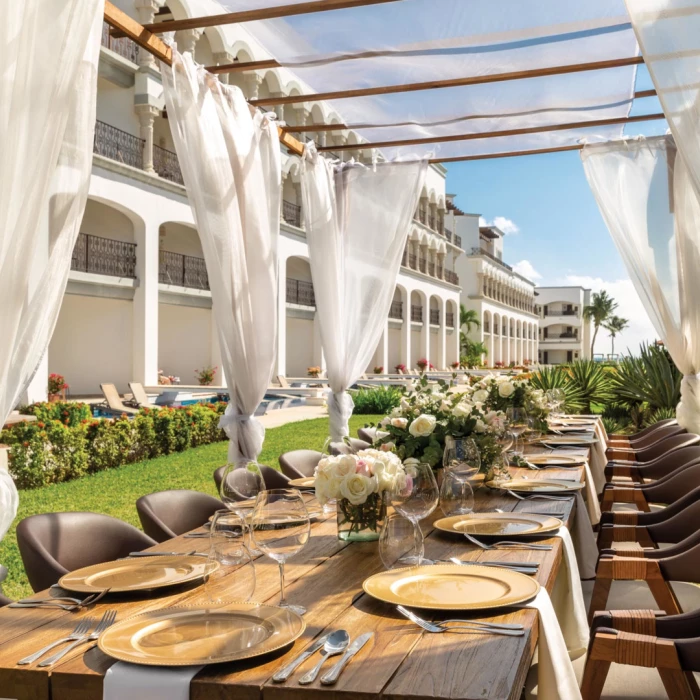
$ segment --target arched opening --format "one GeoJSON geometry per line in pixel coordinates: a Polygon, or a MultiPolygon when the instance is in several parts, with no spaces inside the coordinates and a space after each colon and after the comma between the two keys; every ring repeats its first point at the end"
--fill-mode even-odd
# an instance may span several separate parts
{"type": "Polygon", "coordinates": [[[283,221],[297,228],[302,228],[303,223],[301,186],[300,181],[299,166],[296,161],[285,174],[283,172],[282,189],[282,217],[283,221]]]}
{"type": "Polygon", "coordinates": [[[417,361],[424,357],[425,344],[423,342],[423,327],[426,321],[427,312],[424,295],[414,289],[411,294],[411,353],[410,368],[417,368],[417,361]]]}
{"type": "Polygon", "coordinates": [[[289,376],[298,377],[306,377],[308,367],[320,363],[320,341],[315,321],[315,298],[309,262],[307,258],[293,256],[286,259],[286,371],[289,376]]]}
{"type": "Polygon", "coordinates": [[[394,368],[398,365],[402,363],[402,336],[404,324],[411,321],[406,321],[407,313],[410,317],[410,310],[406,290],[402,285],[397,285],[395,289],[389,314],[388,335],[388,366],[384,368],[385,372],[394,372],[394,368]]]}
{"type": "Polygon", "coordinates": [[[438,369],[444,369],[443,351],[444,341],[442,330],[443,325],[443,300],[433,295],[429,300],[429,316],[430,330],[429,355],[431,363],[438,369]]]}
{"type": "Polygon", "coordinates": [[[497,313],[493,313],[492,336],[493,352],[492,352],[489,364],[493,366],[498,362],[502,362],[502,335],[501,316],[497,313]]]}

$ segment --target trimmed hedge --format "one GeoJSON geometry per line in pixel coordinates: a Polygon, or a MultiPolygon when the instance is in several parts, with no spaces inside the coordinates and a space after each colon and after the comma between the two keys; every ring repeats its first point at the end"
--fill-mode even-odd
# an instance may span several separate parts
{"type": "Polygon", "coordinates": [[[35,422],[18,423],[0,432],[0,442],[10,446],[9,463],[10,472],[19,489],[29,489],[72,480],[86,475],[164,455],[183,451],[189,448],[227,439],[224,432],[218,428],[219,419],[226,407],[226,402],[215,404],[198,404],[182,407],[144,408],[130,420],[124,415],[114,419],[93,419],[87,404],[75,404],[66,410],[67,404],[36,404],[26,409],[39,419],[35,422]],[[85,415],[84,406],[88,409],[88,417],[79,417],[85,415]],[[54,420],[53,414],[61,417],[54,420]]]}
{"type": "Polygon", "coordinates": [[[82,423],[83,421],[92,419],[92,411],[89,404],[77,402],[60,402],[39,402],[23,408],[22,412],[26,414],[36,416],[37,421],[47,422],[50,421],[59,421],[65,425],[73,427],[82,423]]]}

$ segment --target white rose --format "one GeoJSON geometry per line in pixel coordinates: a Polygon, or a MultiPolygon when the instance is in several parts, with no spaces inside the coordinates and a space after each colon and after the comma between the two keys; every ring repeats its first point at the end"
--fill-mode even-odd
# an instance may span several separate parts
{"type": "Polygon", "coordinates": [[[405,429],[407,426],[408,422],[406,418],[400,417],[402,418],[392,418],[391,421],[391,425],[396,428],[405,429]]]}
{"type": "Polygon", "coordinates": [[[330,492],[331,482],[330,474],[325,470],[317,470],[315,481],[315,491],[316,497],[320,504],[323,505],[330,499],[335,496],[330,492]]]}
{"type": "Polygon", "coordinates": [[[391,418],[387,416],[380,421],[379,426],[382,427],[386,427],[390,424],[391,420],[391,418]]]}
{"type": "Polygon", "coordinates": [[[473,402],[481,403],[485,402],[488,398],[488,393],[485,389],[481,389],[477,391],[472,395],[473,402]]]}
{"type": "Polygon", "coordinates": [[[331,468],[331,477],[342,479],[348,475],[356,472],[356,459],[354,455],[342,455],[337,457],[331,468]]]}
{"type": "Polygon", "coordinates": [[[515,390],[515,386],[510,382],[504,382],[499,385],[498,390],[499,395],[504,398],[508,398],[513,394],[515,390]]]}
{"type": "Polygon", "coordinates": [[[390,441],[386,443],[384,443],[380,446],[380,450],[387,452],[391,452],[395,447],[395,443],[390,441]]]}
{"type": "Polygon", "coordinates": [[[404,411],[408,411],[411,407],[407,400],[403,397],[400,401],[400,406],[399,408],[404,411]]]}
{"type": "Polygon", "coordinates": [[[453,409],[449,401],[443,400],[440,406],[440,410],[443,412],[449,412],[453,409]]]}
{"type": "Polygon", "coordinates": [[[360,505],[366,502],[367,498],[376,491],[377,482],[376,478],[370,478],[363,475],[355,473],[356,474],[350,474],[340,483],[340,497],[347,499],[352,505],[360,505]]]}
{"type": "Polygon", "coordinates": [[[467,403],[463,402],[458,404],[453,408],[452,412],[453,416],[458,417],[465,417],[470,415],[472,411],[472,406],[467,403]]]}
{"type": "Polygon", "coordinates": [[[478,433],[482,433],[486,432],[487,428],[487,425],[480,419],[479,418],[476,422],[474,430],[478,433]]]}
{"type": "Polygon", "coordinates": [[[375,464],[375,475],[377,482],[377,492],[393,490],[398,474],[403,472],[402,466],[398,458],[394,461],[377,461],[375,464]]]}
{"type": "Polygon", "coordinates": [[[422,414],[413,420],[409,427],[409,433],[416,437],[424,437],[432,434],[435,428],[436,422],[435,416],[426,414],[422,414]]]}

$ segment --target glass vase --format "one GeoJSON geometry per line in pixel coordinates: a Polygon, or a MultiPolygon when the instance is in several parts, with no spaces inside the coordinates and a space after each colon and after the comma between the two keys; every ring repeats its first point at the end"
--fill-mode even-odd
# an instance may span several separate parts
{"type": "Polygon", "coordinates": [[[386,502],[383,493],[375,494],[370,495],[363,504],[354,505],[348,499],[338,499],[336,505],[338,537],[341,540],[362,542],[378,540],[386,515],[386,502]]]}

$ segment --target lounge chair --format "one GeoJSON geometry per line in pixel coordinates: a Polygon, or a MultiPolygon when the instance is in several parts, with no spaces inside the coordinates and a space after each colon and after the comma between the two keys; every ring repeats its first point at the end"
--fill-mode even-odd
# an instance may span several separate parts
{"type": "Polygon", "coordinates": [[[281,375],[277,375],[277,380],[280,385],[280,387],[285,389],[290,388],[290,385],[285,376],[280,374],[281,375]]]}
{"type": "Polygon", "coordinates": [[[129,387],[132,392],[133,398],[131,402],[126,402],[129,406],[133,404],[135,408],[151,407],[151,402],[142,384],[135,382],[130,382],[129,387]]]}
{"type": "Polygon", "coordinates": [[[115,414],[120,414],[124,413],[130,415],[134,415],[138,413],[138,409],[126,406],[123,402],[119,393],[114,384],[100,384],[100,387],[105,398],[104,404],[109,411],[115,414]]]}

